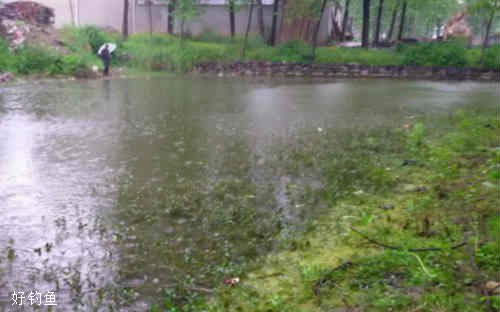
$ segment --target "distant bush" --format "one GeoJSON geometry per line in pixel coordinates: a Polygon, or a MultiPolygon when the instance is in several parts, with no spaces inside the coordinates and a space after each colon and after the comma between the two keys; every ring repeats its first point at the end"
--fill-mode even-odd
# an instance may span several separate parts
{"type": "Polygon", "coordinates": [[[500,45],[495,45],[486,50],[484,58],[484,67],[486,68],[490,68],[498,70],[500,70],[500,45]]]}
{"type": "Polygon", "coordinates": [[[86,26],[82,28],[79,31],[87,37],[88,43],[90,44],[93,53],[97,53],[99,48],[105,43],[110,41],[108,36],[102,31],[96,27],[94,26],[86,26]]]}
{"type": "Polygon", "coordinates": [[[54,51],[41,47],[36,46],[32,47],[24,47],[14,52],[15,59],[12,70],[16,72],[22,74],[45,73],[50,73],[54,71],[55,67],[60,61],[60,56],[54,51]]]}
{"type": "Polygon", "coordinates": [[[95,59],[94,62],[89,61],[89,58],[83,55],[79,54],[69,54],[61,57],[57,67],[53,71],[52,73],[57,74],[73,75],[77,74],[82,71],[86,70],[91,67],[91,63],[97,63],[95,59]]]}
{"type": "Polygon", "coordinates": [[[296,40],[294,41],[290,41],[282,44],[278,47],[278,51],[279,55],[284,61],[295,62],[305,62],[310,60],[311,54],[311,46],[302,41],[296,40]]]}
{"type": "Polygon", "coordinates": [[[13,73],[26,75],[33,74],[60,75],[58,74],[73,75],[87,69],[93,64],[97,63],[96,57],[87,53],[73,53],[65,55],[54,49],[43,46],[26,46],[15,51],[10,51],[6,41],[0,38],[0,71],[8,71],[13,73]]]}
{"type": "Polygon", "coordinates": [[[61,37],[62,37],[63,44],[73,52],[83,53],[83,51],[90,52],[96,54],[98,50],[104,43],[111,42],[117,43],[119,46],[121,43],[121,39],[119,34],[108,33],[94,26],[74,27],[68,26],[63,28],[61,37]]]}
{"type": "Polygon", "coordinates": [[[458,67],[463,67],[467,65],[466,50],[465,44],[461,41],[457,40],[449,40],[451,41],[441,42],[421,43],[413,45],[399,44],[396,51],[402,55],[402,64],[407,65],[429,66],[458,67]]]}
{"type": "Polygon", "coordinates": [[[9,50],[8,44],[4,39],[0,37],[0,71],[12,71],[12,65],[14,61],[14,57],[13,56],[9,50]]]}

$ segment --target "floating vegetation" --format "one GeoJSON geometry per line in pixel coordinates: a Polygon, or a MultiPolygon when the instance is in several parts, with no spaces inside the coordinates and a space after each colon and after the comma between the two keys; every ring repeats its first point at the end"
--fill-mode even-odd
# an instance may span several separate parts
{"type": "Polygon", "coordinates": [[[236,289],[225,289],[207,305],[216,310],[263,311],[329,311],[337,309],[358,309],[370,311],[406,310],[418,307],[423,310],[492,311],[500,308],[499,295],[491,290],[498,279],[498,267],[500,263],[498,175],[488,174],[489,169],[500,164],[500,155],[495,148],[500,142],[500,121],[495,114],[459,111],[448,119],[439,117],[415,124],[407,129],[384,132],[371,132],[361,137],[350,137],[345,158],[337,145],[332,153],[325,144],[323,152],[317,150],[310,154],[299,149],[301,155],[312,155],[314,163],[323,168],[326,174],[324,187],[325,199],[332,205],[314,223],[310,231],[296,234],[292,241],[281,251],[259,261],[259,267],[245,270],[241,286],[236,289]],[[437,123],[450,125],[446,130],[422,130],[437,123]],[[405,159],[417,159],[416,165],[407,166],[405,159]],[[315,157],[325,157],[318,163],[315,157]]]}

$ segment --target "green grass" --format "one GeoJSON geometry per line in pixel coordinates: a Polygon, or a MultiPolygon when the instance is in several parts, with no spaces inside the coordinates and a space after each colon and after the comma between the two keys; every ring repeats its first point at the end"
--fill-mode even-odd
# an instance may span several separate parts
{"type": "MultiPolygon", "coordinates": [[[[169,70],[188,71],[198,62],[212,61],[229,63],[240,60],[243,39],[239,37],[232,39],[208,33],[192,39],[186,39],[181,43],[178,38],[161,34],[154,34],[151,41],[148,34],[134,35],[123,45],[123,52],[131,57],[130,65],[155,70],[169,70]]],[[[317,52],[316,62],[322,64],[334,63],[341,64],[355,63],[370,65],[407,65],[457,67],[480,67],[480,48],[467,49],[462,42],[445,42],[443,43],[425,43],[414,45],[400,45],[394,49],[374,49],[331,47],[318,47],[317,52]]],[[[305,63],[310,62],[311,47],[303,42],[295,41],[282,44],[277,47],[269,47],[256,37],[251,37],[248,43],[244,60],[249,61],[291,62],[305,63]]],[[[500,59],[497,54],[499,47],[495,46],[487,50],[484,68],[500,68],[500,59]]]]}
{"type": "MultiPolygon", "coordinates": [[[[67,52],[63,53],[49,47],[28,46],[14,52],[9,51],[6,42],[0,38],[0,70],[21,74],[68,75],[77,75],[86,71],[94,65],[100,66],[101,62],[96,55],[97,50],[104,42],[116,42],[119,46],[112,59],[113,66],[124,66],[138,70],[184,72],[191,70],[197,63],[211,61],[228,63],[240,60],[243,41],[241,36],[231,38],[208,32],[203,33],[197,37],[181,40],[177,37],[161,34],[135,34],[130,36],[128,40],[122,41],[118,33],[107,33],[92,26],[86,26],[81,28],[67,27],[62,30],[60,38],[67,52]]],[[[425,43],[413,45],[400,45],[394,49],[373,49],[330,47],[318,47],[316,62],[322,64],[346,64],[353,63],[371,65],[408,65],[431,66],[480,67],[480,48],[467,49],[461,42],[446,42],[442,43],[425,43]]],[[[303,42],[293,41],[274,47],[268,47],[258,36],[249,36],[244,61],[294,62],[307,63],[311,61],[311,47],[303,42]]],[[[496,45],[485,52],[484,68],[500,69],[500,46],[496,45]]]]}
{"type": "Polygon", "coordinates": [[[25,46],[14,51],[10,51],[5,40],[0,37],[0,71],[8,71],[16,74],[29,75],[33,74],[50,76],[57,75],[80,75],[89,70],[94,65],[100,66],[100,61],[93,52],[87,35],[83,35],[87,30],[87,28],[78,29],[74,28],[67,28],[62,31],[62,42],[65,48],[68,52],[64,53],[54,48],[45,46],[25,46]]]}
{"type": "Polygon", "coordinates": [[[166,35],[158,34],[154,34],[150,37],[148,34],[132,35],[123,45],[123,52],[131,59],[126,65],[152,70],[186,71],[191,69],[194,64],[205,61],[227,61],[232,59],[233,52],[230,45],[226,45],[214,43],[189,41],[189,40],[181,42],[178,38],[166,35]]]}
{"type": "Polygon", "coordinates": [[[278,251],[242,268],[242,283],[234,287],[220,286],[214,296],[205,298],[187,293],[181,296],[169,293],[164,302],[155,305],[152,311],[315,311],[327,311],[356,309],[371,311],[484,311],[487,299],[495,311],[500,307],[499,296],[486,297],[482,289],[487,281],[498,281],[498,268],[500,264],[500,216],[499,212],[500,122],[496,112],[459,111],[447,117],[437,117],[414,121],[410,129],[369,130],[359,135],[338,135],[328,129],[317,139],[298,143],[292,156],[278,161],[290,163],[287,174],[300,174],[303,170],[323,173],[324,186],[315,196],[320,196],[330,207],[302,231],[282,240],[278,251]],[[395,250],[376,245],[355,232],[353,228],[381,244],[399,247],[395,250]],[[411,248],[440,247],[438,251],[412,252],[411,248]],[[468,245],[451,249],[463,241],[468,245]],[[474,256],[474,265],[470,261],[472,252],[474,256]],[[405,160],[415,160],[405,166],[405,160]]]}
{"type": "Polygon", "coordinates": [[[402,64],[402,60],[401,55],[394,53],[394,51],[386,49],[376,50],[369,50],[361,48],[336,48],[333,47],[329,48],[318,48],[317,62],[322,63],[334,63],[341,64],[354,63],[372,65],[398,65],[402,64]]]}

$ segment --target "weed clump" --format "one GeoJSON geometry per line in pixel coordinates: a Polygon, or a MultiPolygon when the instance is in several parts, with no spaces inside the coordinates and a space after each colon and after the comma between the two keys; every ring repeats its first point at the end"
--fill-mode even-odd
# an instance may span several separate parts
{"type": "Polygon", "coordinates": [[[402,64],[405,65],[430,66],[453,67],[463,67],[467,66],[466,49],[464,42],[453,40],[442,42],[420,43],[415,45],[399,44],[396,51],[402,55],[402,64]]]}

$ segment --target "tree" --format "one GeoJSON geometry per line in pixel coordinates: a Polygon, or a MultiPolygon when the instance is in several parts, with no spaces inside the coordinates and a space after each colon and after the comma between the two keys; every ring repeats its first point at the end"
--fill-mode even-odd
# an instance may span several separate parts
{"type": "Polygon", "coordinates": [[[173,15],[176,19],[180,21],[180,35],[181,43],[183,43],[184,36],[185,32],[185,22],[195,17],[198,13],[196,5],[195,0],[175,0],[175,10],[173,15]]]}
{"type": "Polygon", "coordinates": [[[230,32],[231,38],[234,38],[235,34],[235,0],[229,0],[228,7],[229,14],[230,32]]]}
{"type": "Polygon", "coordinates": [[[401,14],[399,27],[398,38],[397,36],[398,41],[401,41],[403,36],[405,24],[406,15],[407,7],[408,2],[405,0],[403,2],[401,14]]]}
{"type": "Polygon", "coordinates": [[[174,0],[170,0],[167,7],[168,13],[168,21],[167,30],[170,35],[173,35],[174,33],[175,19],[175,13],[174,15],[176,5],[176,1],[174,0]]]}
{"type": "Polygon", "coordinates": [[[73,26],[76,26],[75,15],[73,7],[73,0],[68,0],[69,4],[69,8],[70,12],[71,20],[73,26]]]}
{"type": "Polygon", "coordinates": [[[484,15],[485,33],[482,45],[480,61],[481,65],[484,64],[484,57],[485,51],[488,45],[490,33],[494,18],[500,11],[500,0],[476,0],[469,5],[469,10],[473,13],[484,15]]]}
{"type": "Polygon", "coordinates": [[[314,60],[316,55],[317,39],[319,31],[322,18],[322,17],[324,14],[325,9],[327,0],[322,0],[322,3],[321,8],[319,12],[319,16],[317,21],[315,30],[313,35],[312,50],[312,60],[314,60]]]}
{"type": "Polygon", "coordinates": [[[242,48],[241,57],[243,58],[245,57],[245,53],[248,36],[250,29],[251,25],[252,17],[254,6],[254,2],[253,0],[249,0],[250,4],[249,13],[246,31],[245,32],[244,40],[242,48]]]}
{"type": "Polygon", "coordinates": [[[380,33],[381,24],[382,14],[383,10],[384,0],[379,0],[379,3],[377,13],[375,29],[374,38],[374,45],[376,45],[379,43],[380,33]]]}
{"type": "Polygon", "coordinates": [[[269,44],[273,46],[276,44],[277,29],[277,25],[279,10],[279,0],[274,0],[273,7],[272,23],[270,39],[269,44]]]}
{"type": "Polygon", "coordinates": [[[346,0],[345,3],[344,9],[344,13],[342,25],[341,41],[344,41],[345,39],[347,28],[348,21],[349,17],[349,10],[350,0],[346,0]]]}
{"type": "Polygon", "coordinates": [[[147,0],[148,10],[148,15],[149,27],[150,45],[152,42],[153,26],[152,9],[152,0],[147,0]]]}
{"type": "Polygon", "coordinates": [[[256,0],[257,8],[257,16],[259,31],[261,37],[265,42],[265,35],[264,16],[264,12],[262,0],[256,0]]]}
{"type": "Polygon", "coordinates": [[[390,24],[386,40],[389,42],[391,41],[396,23],[397,15],[399,8],[398,4],[397,2],[394,6],[393,10],[390,24]]]}
{"type": "Polygon", "coordinates": [[[124,0],[123,14],[122,25],[122,35],[125,40],[127,38],[129,34],[128,25],[129,5],[129,0],[124,0]]]}
{"type": "Polygon", "coordinates": [[[362,35],[362,47],[367,48],[368,48],[369,44],[369,39],[370,19],[370,0],[363,0],[363,14],[362,35]]]}

